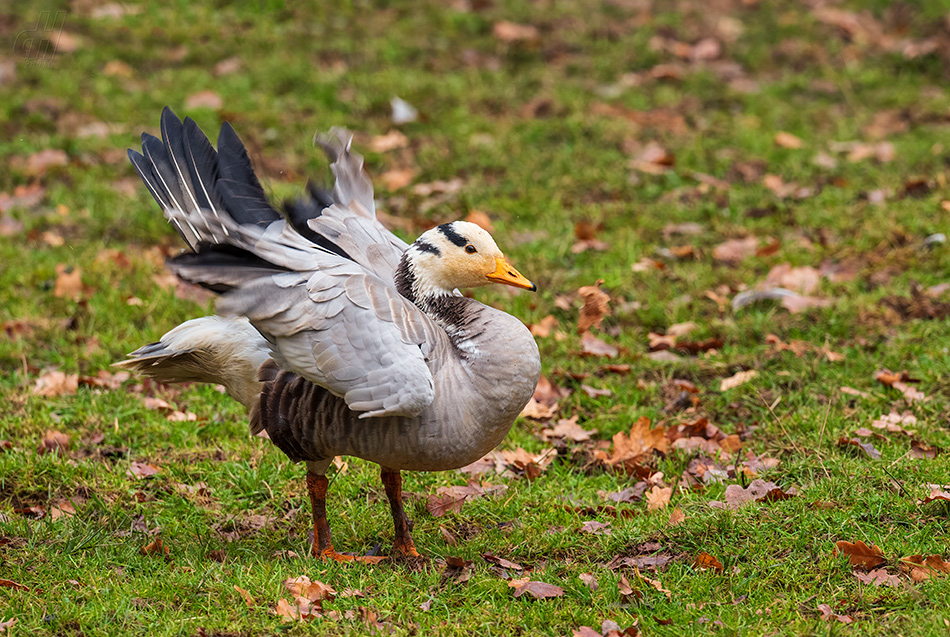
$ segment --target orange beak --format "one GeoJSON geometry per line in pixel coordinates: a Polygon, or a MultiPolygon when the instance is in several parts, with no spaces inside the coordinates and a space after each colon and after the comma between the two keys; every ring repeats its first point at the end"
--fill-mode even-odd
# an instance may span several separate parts
{"type": "Polygon", "coordinates": [[[496,269],[492,272],[486,275],[486,278],[495,283],[500,283],[532,291],[537,291],[537,286],[520,273],[503,257],[495,257],[496,269]]]}

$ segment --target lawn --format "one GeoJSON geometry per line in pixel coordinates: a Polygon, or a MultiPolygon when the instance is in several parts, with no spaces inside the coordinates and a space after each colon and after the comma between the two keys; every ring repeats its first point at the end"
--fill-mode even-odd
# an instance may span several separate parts
{"type": "MultiPolygon", "coordinates": [[[[950,187],[950,29],[946,2],[711,0],[325,2],[193,3],[15,2],[0,11],[0,223],[0,633],[41,635],[476,634],[608,635],[765,634],[946,635],[950,626],[950,338],[950,187]],[[309,555],[310,510],[304,473],[267,440],[249,437],[244,409],[213,386],[163,386],[119,375],[109,365],[183,321],[212,312],[211,295],[170,278],[162,263],[183,247],[125,157],[143,130],[155,134],[165,105],[196,120],[213,140],[225,120],[241,135],[267,192],[278,202],[331,177],[312,135],[338,125],[354,130],[385,223],[408,241],[435,224],[466,217],[491,226],[496,242],[539,292],[478,289],[474,296],[523,320],[536,334],[546,382],[492,459],[466,471],[404,474],[414,538],[426,560],[366,566],[316,562],[309,555]],[[335,589],[301,620],[285,582],[301,575],[335,589]],[[398,96],[419,112],[413,121],[394,123],[391,100],[398,96]],[[606,315],[581,311],[585,297],[608,302],[606,315]]],[[[328,510],[338,550],[386,554],[393,544],[392,522],[376,466],[346,457],[332,470],[328,510]]]]}

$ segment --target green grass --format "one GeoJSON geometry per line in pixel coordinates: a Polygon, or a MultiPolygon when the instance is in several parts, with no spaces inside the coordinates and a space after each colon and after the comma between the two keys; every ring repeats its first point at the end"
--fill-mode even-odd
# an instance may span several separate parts
{"type": "MultiPolygon", "coordinates": [[[[880,545],[894,574],[900,557],[916,554],[950,556],[946,504],[919,504],[928,483],[950,483],[950,454],[915,460],[905,436],[872,440],[883,456],[875,461],[835,442],[892,409],[913,411],[919,440],[950,450],[948,321],[900,317],[881,301],[947,281],[950,256],[945,243],[924,247],[925,237],[948,229],[949,99],[941,50],[913,59],[832,27],[802,2],[651,3],[596,2],[518,3],[496,0],[467,11],[438,2],[258,3],[235,8],[183,3],[174,11],[149,2],[127,16],[96,18],[85,5],[17,2],[5,9],[0,27],[18,71],[0,101],[0,194],[37,182],[46,190],[39,205],[6,212],[23,227],[0,242],[0,439],[13,443],[0,459],[0,575],[31,590],[0,587],[0,620],[17,618],[12,634],[365,634],[368,607],[396,634],[564,634],[609,620],[655,635],[714,634],[946,635],[950,613],[950,575],[889,589],[864,585],[833,550],[836,539],[880,545]],[[459,472],[405,475],[416,544],[431,560],[424,565],[343,566],[310,560],[304,471],[266,441],[246,437],[246,415],[226,396],[209,387],[188,387],[170,400],[198,420],[175,422],[144,406],[131,381],[115,391],[81,386],[76,394],[42,398],[31,390],[46,367],[90,376],[176,325],[212,309],[156,284],[163,256],[181,247],[124,156],[143,129],[155,133],[165,104],[211,131],[230,120],[247,144],[266,188],[277,198],[292,196],[327,168],[311,136],[336,124],[355,130],[382,209],[424,227],[481,209],[492,217],[499,246],[541,288],[537,295],[483,289],[477,296],[533,324],[552,313],[566,338],[539,338],[545,375],[574,391],[560,406],[605,442],[644,415],[667,427],[704,416],[727,433],[754,426],[742,448],[782,461],[762,477],[801,491],[798,498],[726,512],[708,505],[724,498],[725,483],[694,491],[679,480],[693,455],[678,451],[654,460],[687,520],[670,527],[670,508],[648,513],[645,504],[620,504],[635,516],[583,515],[564,505],[606,505],[598,491],[620,491],[634,480],[590,466],[568,447],[536,481],[488,476],[509,488],[501,496],[470,501],[457,513],[434,519],[424,505],[439,486],[465,483],[459,472]],[[720,311],[707,290],[730,299],[784,261],[798,267],[853,263],[854,279],[822,282],[815,294],[834,303],[794,315],[770,303],[720,311]],[[580,357],[575,311],[557,309],[554,299],[601,278],[614,303],[599,336],[622,349],[616,360],[580,357]],[[284,594],[281,581],[300,575],[364,593],[324,603],[342,616],[289,624],[270,612],[284,594]],[[13,48],[18,33],[34,30],[42,11],[66,11],[64,30],[80,40],[77,49],[44,62],[13,48]],[[648,334],[687,320],[699,324],[689,339],[722,338],[720,350],[670,363],[648,357],[648,334]],[[866,127],[883,110],[896,110],[907,126],[888,135],[895,159],[851,162],[832,143],[869,140],[866,127]],[[648,541],[676,559],[655,574],[671,597],[605,566],[615,556],[632,556],[648,541]],[[512,598],[507,581],[480,556],[488,552],[522,564],[530,578],[564,587],[560,599],[512,598]],[[442,202],[382,188],[380,174],[411,165],[417,183],[461,177],[462,192],[442,202]],[[716,25],[734,33],[718,62],[693,66],[656,45],[661,36],[690,44],[717,33],[716,25]],[[412,150],[370,153],[367,142],[391,129],[389,99],[396,94],[418,107],[423,119],[401,127],[412,150]],[[780,241],[777,252],[726,266],[711,257],[715,245],[746,234],[780,241]],[[674,169],[657,176],[630,170],[630,157],[651,140],[675,154],[674,169]],[[736,168],[748,163],[815,191],[807,198],[781,198],[736,168]],[[878,369],[907,370],[930,401],[910,403],[873,379],[878,369]],[[584,219],[599,225],[609,250],[572,254],[574,225],[584,219]],[[604,104],[620,109],[669,112],[683,117],[680,130],[608,115],[604,104]],[[672,379],[690,380],[700,389],[694,413],[666,412],[672,379]],[[78,301],[53,295],[58,264],[80,268],[85,289],[78,301]],[[492,26],[502,20],[535,25],[536,42],[504,43],[493,37],[492,26]],[[46,148],[65,150],[69,162],[37,177],[24,168],[26,158],[46,148]],[[73,500],[78,515],[30,519],[15,510],[73,500]],[[444,579],[442,557],[473,559],[473,572],[466,584],[444,579]],[[52,429],[72,437],[67,454],[38,454],[43,433],[52,429]],[[723,78],[722,61],[737,63],[758,90],[747,93],[723,78]],[[185,108],[186,97],[208,88],[222,97],[223,109],[185,108]],[[768,333],[813,345],[801,358],[765,343],[768,333]],[[720,380],[747,368],[759,374],[745,385],[721,393],[720,380]],[[700,235],[665,237],[664,226],[690,221],[701,225],[700,235]],[[692,561],[703,550],[723,562],[723,573],[697,570],[692,561]],[[132,461],[154,463],[161,471],[145,481],[126,474],[132,461]],[[819,603],[857,620],[851,626],[820,621],[819,603]],[[159,527],[168,559],[139,552],[159,527]],[[680,79],[648,79],[652,67],[682,63],[680,79]],[[692,244],[695,259],[667,260],[661,249],[692,244]],[[114,127],[106,136],[79,136],[82,126],[98,120],[114,127]],[[643,593],[639,602],[622,598],[617,585],[622,575],[643,593]],[[609,536],[578,532],[590,518],[611,524],[609,536]],[[775,146],[778,130],[803,139],[800,150],[775,146]],[[919,177],[931,187],[921,196],[904,196],[905,184],[919,177]],[[605,362],[631,364],[630,375],[600,374],[605,362]],[[826,169],[811,161],[819,151],[834,154],[838,166],[826,169]],[[640,273],[630,267],[646,256],[666,266],[640,273]],[[237,57],[240,70],[216,76],[215,64],[237,57]],[[589,398],[580,383],[611,389],[612,396],[589,398]],[[725,181],[725,191],[701,185],[697,172],[725,181]],[[593,592],[578,577],[593,572],[600,586],[593,592]],[[834,363],[816,350],[824,346],[845,356],[834,363]],[[257,605],[248,607],[233,586],[249,590],[257,605]],[[617,82],[631,72],[643,77],[633,88],[617,82]],[[867,201],[876,189],[888,193],[883,206],[867,201]],[[870,393],[865,399],[840,392],[842,385],[870,393]],[[523,106],[547,99],[539,117],[523,106]],[[118,60],[133,72],[114,74],[118,60]],[[449,545],[440,526],[459,538],[449,545]],[[206,486],[196,495],[180,485],[206,486]]],[[[391,522],[375,466],[351,458],[347,473],[333,478],[328,509],[338,549],[360,552],[392,546],[391,522]]],[[[893,39],[945,38],[946,3],[894,6],[878,0],[849,0],[834,7],[871,16],[893,39]]],[[[519,419],[503,447],[545,450],[538,423],[519,419]]]]}

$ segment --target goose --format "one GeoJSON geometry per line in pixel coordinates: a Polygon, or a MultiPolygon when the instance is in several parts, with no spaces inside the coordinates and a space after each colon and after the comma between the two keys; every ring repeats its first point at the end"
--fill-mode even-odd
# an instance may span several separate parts
{"type": "Polygon", "coordinates": [[[248,410],[251,434],[265,434],[293,462],[304,462],[313,520],[312,556],[321,559],[375,563],[386,556],[356,556],[335,551],[326,512],[327,470],[335,456],[355,456],[378,464],[394,525],[393,556],[418,558],[402,502],[402,471],[445,471],[465,466],[499,445],[534,392],[540,375],[540,356],[534,339],[520,319],[460,294],[458,290],[500,283],[535,292],[536,286],[511,265],[488,232],[473,223],[458,221],[435,226],[408,245],[377,221],[372,184],[363,167],[363,158],[351,149],[352,134],[338,127],[315,139],[329,159],[335,182],[331,192],[308,185],[306,194],[279,210],[269,203],[239,137],[228,123],[222,124],[216,150],[192,119],[181,120],[167,107],[161,115],[161,139],[143,132],[142,153],[129,149],[129,159],[167,218],[184,240],[189,250],[168,260],[167,267],[180,278],[219,293],[214,315],[193,319],[173,328],[157,342],[139,348],[117,365],[164,382],[207,382],[219,384],[248,410]]]}

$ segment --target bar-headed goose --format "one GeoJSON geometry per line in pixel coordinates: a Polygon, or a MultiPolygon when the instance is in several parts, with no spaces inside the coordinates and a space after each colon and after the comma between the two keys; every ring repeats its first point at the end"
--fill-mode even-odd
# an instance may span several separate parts
{"type": "Polygon", "coordinates": [[[343,556],[334,550],[326,515],[326,471],[336,455],[351,455],[379,463],[395,526],[394,552],[408,556],[417,556],[402,503],[400,470],[434,471],[458,468],[476,460],[501,442],[537,386],[540,368],[539,353],[531,334],[518,319],[459,294],[456,289],[500,283],[531,290],[537,287],[512,267],[487,231],[460,220],[432,228],[408,246],[376,220],[372,186],[363,169],[362,157],[350,150],[351,135],[337,128],[321,141],[337,180],[331,193],[310,187],[308,196],[286,206],[283,215],[269,204],[249,162],[244,146],[228,123],[222,127],[216,152],[192,119],[181,122],[167,107],[161,117],[162,140],[143,133],[142,154],[129,150],[130,159],[167,218],[186,241],[190,251],[168,261],[169,268],[181,278],[221,293],[214,316],[188,320],[119,364],[165,382],[198,381],[218,383],[249,409],[251,432],[264,432],[290,459],[307,463],[307,485],[313,508],[314,555],[333,559],[374,561],[381,558],[343,556]]]}

